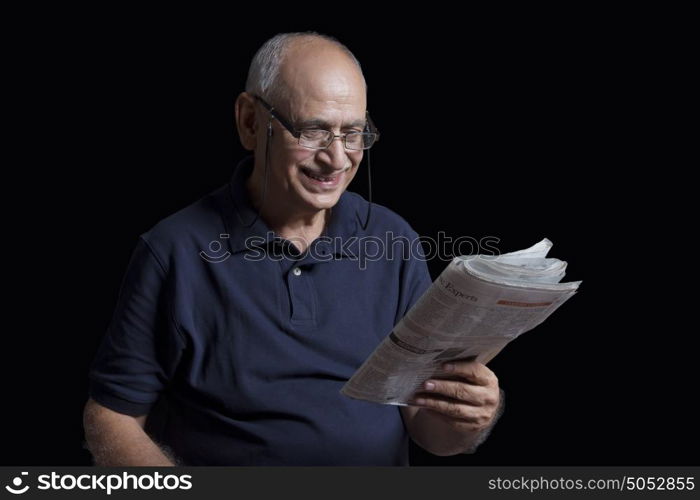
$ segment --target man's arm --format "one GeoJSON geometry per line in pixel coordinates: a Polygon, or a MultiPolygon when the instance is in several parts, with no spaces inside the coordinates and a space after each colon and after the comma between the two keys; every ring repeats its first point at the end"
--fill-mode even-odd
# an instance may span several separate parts
{"type": "Polygon", "coordinates": [[[147,415],[134,417],[116,412],[98,403],[90,398],[85,405],[83,420],[87,445],[95,461],[95,465],[102,466],[175,466],[175,460],[155,443],[144,430],[147,415]]]}

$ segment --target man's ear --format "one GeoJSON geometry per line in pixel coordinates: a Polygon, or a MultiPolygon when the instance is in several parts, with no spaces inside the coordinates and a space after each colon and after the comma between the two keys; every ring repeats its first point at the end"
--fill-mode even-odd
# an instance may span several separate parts
{"type": "Polygon", "coordinates": [[[256,146],[256,135],[259,128],[256,118],[255,101],[252,95],[246,92],[242,92],[237,98],[235,104],[235,114],[236,124],[240,140],[243,148],[249,151],[253,151],[256,146]]]}

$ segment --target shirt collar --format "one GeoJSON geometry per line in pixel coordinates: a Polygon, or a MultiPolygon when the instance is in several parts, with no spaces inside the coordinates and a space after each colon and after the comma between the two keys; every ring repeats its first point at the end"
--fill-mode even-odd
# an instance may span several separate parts
{"type": "MultiPolygon", "coordinates": [[[[249,155],[242,159],[235,168],[230,180],[221,193],[221,206],[228,233],[229,248],[232,253],[241,252],[252,246],[261,247],[272,244],[286,245],[292,243],[275,234],[261,218],[256,219],[257,213],[253,206],[245,183],[254,169],[254,155],[249,155]],[[255,223],[250,227],[246,227],[255,219],[255,223]]],[[[329,223],[323,235],[331,239],[332,243],[323,237],[313,243],[330,252],[350,257],[357,255],[357,238],[361,217],[365,215],[367,202],[347,191],[342,193],[337,204],[333,206],[329,223]]]]}

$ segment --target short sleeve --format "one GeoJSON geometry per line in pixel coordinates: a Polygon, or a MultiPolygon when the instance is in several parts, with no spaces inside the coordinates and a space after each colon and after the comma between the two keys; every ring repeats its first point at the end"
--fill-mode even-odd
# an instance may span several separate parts
{"type": "Polygon", "coordinates": [[[106,333],[102,340],[89,371],[89,396],[100,404],[120,413],[135,416],[147,414],[171,378],[179,361],[184,343],[171,317],[167,289],[167,274],[145,239],[141,235],[132,254],[120,288],[116,306],[106,333]]]}
{"type": "Polygon", "coordinates": [[[414,232],[411,239],[410,252],[407,259],[404,260],[401,278],[399,301],[399,305],[395,322],[396,324],[405,315],[431,285],[432,281],[428,268],[422,245],[416,233],[414,232]]]}

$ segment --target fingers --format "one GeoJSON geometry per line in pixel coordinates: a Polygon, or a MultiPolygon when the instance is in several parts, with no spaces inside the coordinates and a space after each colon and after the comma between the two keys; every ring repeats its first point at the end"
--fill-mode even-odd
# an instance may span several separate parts
{"type": "Polygon", "coordinates": [[[497,385],[498,380],[494,372],[485,365],[481,363],[472,360],[464,361],[455,360],[441,366],[446,372],[468,380],[472,384],[487,386],[488,385],[497,385]]]}
{"type": "Polygon", "coordinates": [[[494,373],[484,364],[471,360],[452,361],[442,366],[445,372],[449,374],[449,378],[432,378],[426,381],[408,404],[418,406],[455,421],[455,426],[459,422],[473,424],[477,426],[484,426],[492,419],[498,406],[500,395],[498,380],[494,373]]]}
{"type": "Polygon", "coordinates": [[[483,386],[468,384],[461,381],[457,381],[440,379],[430,379],[424,383],[422,390],[435,394],[438,394],[458,401],[461,403],[476,406],[481,406],[491,404],[490,392],[483,386]]]}
{"type": "Polygon", "coordinates": [[[484,407],[473,406],[452,401],[434,395],[430,397],[421,397],[408,403],[433,411],[453,421],[472,424],[478,427],[485,426],[490,420],[493,413],[484,407]]]}

